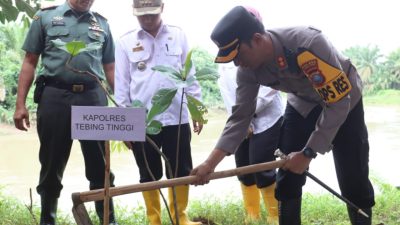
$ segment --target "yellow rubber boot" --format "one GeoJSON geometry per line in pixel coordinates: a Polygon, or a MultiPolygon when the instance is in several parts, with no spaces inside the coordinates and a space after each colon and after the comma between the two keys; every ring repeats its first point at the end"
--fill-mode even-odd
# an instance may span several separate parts
{"type": "Polygon", "coordinates": [[[261,192],[263,197],[264,202],[267,212],[267,220],[268,224],[277,225],[279,224],[278,207],[278,202],[275,197],[275,183],[267,187],[260,189],[261,192]]]}
{"type": "Polygon", "coordinates": [[[159,190],[151,190],[149,191],[143,191],[142,194],[144,198],[145,202],[146,210],[147,217],[149,221],[149,225],[161,225],[161,216],[160,212],[161,210],[160,199],[159,190]]]}
{"type": "Polygon", "coordinates": [[[243,202],[247,217],[247,220],[256,220],[260,219],[260,194],[259,190],[256,185],[247,186],[242,183],[241,182],[241,187],[243,198],[243,202]]]}
{"type": "MultiPolygon", "coordinates": [[[[176,186],[175,189],[176,192],[177,210],[179,218],[179,225],[202,225],[202,223],[200,222],[194,222],[189,219],[186,212],[187,204],[188,206],[189,186],[187,185],[184,185],[180,186],[176,186]]],[[[174,204],[173,195],[173,190],[172,188],[168,188],[169,210],[170,208],[171,215],[175,224],[176,224],[176,217],[174,204]]]]}

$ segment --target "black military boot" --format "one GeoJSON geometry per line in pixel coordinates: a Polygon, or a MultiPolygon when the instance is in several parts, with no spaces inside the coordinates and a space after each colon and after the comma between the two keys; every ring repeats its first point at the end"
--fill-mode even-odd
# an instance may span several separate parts
{"type": "Polygon", "coordinates": [[[372,218],[372,212],[371,208],[361,209],[369,216],[368,218],[363,215],[359,213],[354,209],[348,206],[347,205],[347,209],[350,220],[352,225],[371,225],[372,218]]]}
{"type": "Polygon", "coordinates": [[[40,221],[40,225],[55,225],[56,223],[56,216],[57,210],[58,198],[41,195],[41,210],[40,221]]]}
{"type": "MultiPolygon", "coordinates": [[[[101,225],[103,225],[104,207],[104,201],[97,201],[96,200],[95,205],[96,212],[99,218],[100,224],[101,225]]],[[[114,211],[113,201],[114,200],[110,199],[109,204],[109,224],[112,225],[119,225],[116,223],[114,211]]]]}
{"type": "Polygon", "coordinates": [[[279,201],[278,205],[279,215],[279,224],[282,225],[301,225],[301,196],[300,198],[287,200],[283,201],[279,201]]]}

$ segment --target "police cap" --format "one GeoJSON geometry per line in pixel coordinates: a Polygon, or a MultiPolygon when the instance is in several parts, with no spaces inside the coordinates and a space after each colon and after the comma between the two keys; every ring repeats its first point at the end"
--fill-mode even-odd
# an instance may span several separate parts
{"type": "Polygon", "coordinates": [[[250,13],[245,7],[241,6],[236,6],[227,13],[217,24],[212,32],[211,37],[212,41],[216,44],[219,49],[217,56],[215,60],[216,63],[226,63],[230,62],[236,58],[238,51],[241,41],[247,41],[251,39],[254,33],[260,33],[264,32],[264,27],[260,21],[256,18],[254,14],[250,13]]]}

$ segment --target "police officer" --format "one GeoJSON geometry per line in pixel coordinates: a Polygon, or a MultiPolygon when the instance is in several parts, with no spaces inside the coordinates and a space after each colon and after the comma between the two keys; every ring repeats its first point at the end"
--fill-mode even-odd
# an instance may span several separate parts
{"type": "MultiPolygon", "coordinates": [[[[101,49],[84,52],[74,57],[70,62],[70,66],[78,70],[91,72],[101,80],[107,79],[109,85],[113,88],[114,68],[114,48],[113,39],[106,19],[97,13],[90,11],[94,0],[67,0],[63,5],[45,8],[39,11],[34,17],[23,47],[26,52],[19,77],[16,110],[14,114],[14,122],[17,129],[26,130],[30,127],[29,116],[25,104],[27,94],[33,81],[36,67],[41,55],[43,67],[36,81],[35,100],[38,104],[37,115],[37,130],[40,142],[40,148],[39,157],[41,165],[40,177],[37,191],[41,198],[41,207],[40,224],[55,224],[58,199],[63,186],[61,182],[66,165],[69,157],[72,144],[71,135],[71,105],[92,106],[107,106],[107,99],[105,93],[93,77],[75,72],[67,68],[66,64],[70,55],[54,46],[52,40],[60,39],[66,43],[74,40],[81,41],[87,44],[97,42],[103,44],[101,49]]],[[[105,166],[103,141],[90,141],[80,140],[81,147],[85,163],[85,174],[90,183],[90,190],[104,187],[104,174],[105,166]]],[[[95,208],[101,222],[103,215],[103,201],[96,201],[95,208]]],[[[110,221],[112,225],[115,221],[112,200],[110,203],[110,221]]],[[[111,185],[113,185],[113,175],[111,175],[111,185]]]]}
{"type": "MultiPolygon", "coordinates": [[[[179,71],[184,63],[189,50],[186,36],[181,28],[163,23],[161,16],[165,4],[160,0],[133,0],[133,13],[137,18],[141,27],[128,32],[120,37],[116,44],[116,59],[115,98],[118,104],[127,107],[131,106],[133,100],[140,100],[149,110],[152,106],[152,98],[159,89],[176,87],[174,83],[166,76],[152,70],[153,66],[163,65],[172,67],[179,71]]],[[[173,174],[166,173],[167,178],[187,176],[193,167],[192,163],[190,142],[191,134],[188,112],[186,104],[181,108],[181,99],[183,91],[180,87],[173,99],[171,105],[161,114],[154,118],[162,123],[162,130],[158,135],[148,135],[153,140],[166,156],[172,168],[173,174]],[[177,148],[179,139],[179,148],[177,148]]],[[[143,143],[136,142],[133,147],[127,142],[128,147],[133,150],[140,174],[140,183],[161,179],[163,175],[161,156],[147,141],[142,149],[143,143]]],[[[179,225],[196,225],[201,224],[190,220],[186,213],[189,195],[189,185],[176,186],[177,211],[175,211],[172,188],[168,188],[169,198],[169,208],[175,223],[176,215],[179,215],[179,225]]],[[[142,192],[145,201],[147,217],[151,225],[161,225],[161,210],[159,190],[151,190],[142,192]]],[[[189,87],[185,88],[185,92],[197,99],[201,98],[200,86],[197,81],[189,87]]],[[[203,125],[193,120],[194,132],[200,133],[203,125]]],[[[194,69],[188,74],[193,77],[194,69]]]]}
{"type": "Polygon", "coordinates": [[[233,153],[245,135],[256,108],[256,100],[259,86],[262,85],[286,92],[288,100],[281,131],[280,148],[289,158],[277,175],[277,185],[275,195],[279,202],[279,223],[285,225],[301,224],[300,216],[302,188],[306,180],[304,172],[318,153],[323,154],[332,149],[340,189],[344,196],[368,213],[370,217],[366,218],[348,207],[349,216],[352,224],[362,225],[371,224],[371,209],[374,204],[374,191],[368,176],[369,170],[368,166],[369,150],[367,129],[365,124],[361,90],[361,80],[350,60],[341,55],[323,35],[320,30],[310,27],[297,27],[269,30],[265,31],[263,26],[257,19],[241,6],[236,6],[222,18],[212,32],[211,38],[218,47],[219,51],[215,61],[221,63],[232,61],[239,67],[237,77],[238,86],[236,104],[216,147],[205,161],[193,170],[191,174],[199,176],[195,184],[203,184],[208,182],[207,176],[226,155],[233,153]]]}

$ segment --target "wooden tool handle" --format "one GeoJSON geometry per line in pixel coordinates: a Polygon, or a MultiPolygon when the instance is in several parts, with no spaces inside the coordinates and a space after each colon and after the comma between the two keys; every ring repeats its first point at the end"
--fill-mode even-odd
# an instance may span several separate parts
{"type": "MultiPolygon", "coordinates": [[[[115,187],[110,188],[110,197],[126,194],[151,190],[175,186],[190,184],[196,181],[197,176],[187,176],[176,178],[151,182],[115,187]]],[[[233,169],[215,172],[210,174],[210,180],[218,179],[223,178],[247,174],[280,168],[284,163],[285,160],[278,160],[276,161],[266,162],[237,168],[233,169]]],[[[103,200],[104,196],[104,189],[99,189],[90,191],[74,193],[73,192],[72,197],[74,205],[82,204],[80,203],[85,202],[103,200]]]]}

